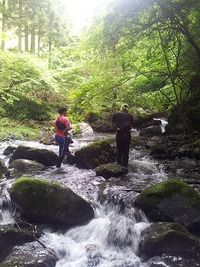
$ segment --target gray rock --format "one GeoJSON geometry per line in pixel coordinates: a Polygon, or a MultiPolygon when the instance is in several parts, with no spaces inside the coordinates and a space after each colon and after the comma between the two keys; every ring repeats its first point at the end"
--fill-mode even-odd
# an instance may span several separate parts
{"type": "Polygon", "coordinates": [[[164,222],[160,222],[162,223],[157,223],[153,224],[142,232],[142,238],[139,245],[139,249],[140,253],[144,254],[151,257],[156,255],[160,255],[164,254],[180,256],[187,254],[191,255],[200,252],[200,240],[189,232],[186,228],[176,223],[164,222]]]}
{"type": "Polygon", "coordinates": [[[31,242],[36,240],[34,239],[40,237],[40,233],[35,233],[35,235],[34,236],[32,230],[23,230],[19,228],[8,226],[0,226],[0,261],[6,257],[14,246],[19,245],[21,245],[27,242],[31,242]]]}
{"type": "Polygon", "coordinates": [[[45,166],[44,165],[32,160],[22,159],[17,159],[13,161],[12,161],[9,166],[9,168],[13,168],[20,171],[28,171],[41,170],[45,168],[45,166]]]}
{"type": "Polygon", "coordinates": [[[111,177],[119,177],[128,173],[128,168],[122,166],[116,163],[110,163],[108,164],[103,164],[97,167],[96,170],[96,175],[101,176],[107,179],[111,177]]]}
{"type": "Polygon", "coordinates": [[[57,156],[58,157],[56,153],[50,150],[44,149],[34,148],[23,146],[18,146],[12,155],[9,161],[9,163],[10,163],[16,159],[23,159],[34,160],[46,166],[51,166],[56,165],[57,160],[57,156]]]}
{"type": "Polygon", "coordinates": [[[55,252],[49,249],[42,246],[44,244],[40,244],[36,242],[32,242],[34,243],[29,243],[22,246],[20,246],[14,247],[7,257],[1,262],[1,267],[11,267],[15,266],[20,267],[28,267],[32,266],[37,267],[52,267],[56,266],[56,261],[58,260],[55,252]]]}
{"type": "Polygon", "coordinates": [[[145,128],[143,128],[141,129],[139,135],[144,136],[149,136],[160,135],[162,134],[162,130],[160,126],[149,126],[145,128]]]}

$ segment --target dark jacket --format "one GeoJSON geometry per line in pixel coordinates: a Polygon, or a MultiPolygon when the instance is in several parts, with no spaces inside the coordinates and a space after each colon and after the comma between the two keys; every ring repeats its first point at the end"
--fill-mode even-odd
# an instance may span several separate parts
{"type": "Polygon", "coordinates": [[[121,111],[117,112],[113,115],[112,122],[116,124],[117,131],[121,131],[122,132],[126,131],[130,131],[133,126],[133,116],[131,114],[124,112],[121,111]]]}

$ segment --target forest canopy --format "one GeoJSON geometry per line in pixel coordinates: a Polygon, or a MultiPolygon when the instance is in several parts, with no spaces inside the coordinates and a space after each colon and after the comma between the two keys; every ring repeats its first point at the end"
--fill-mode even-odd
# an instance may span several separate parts
{"type": "Polygon", "coordinates": [[[95,16],[90,25],[78,37],[74,34],[64,8],[58,0],[1,0],[0,10],[1,14],[0,91],[1,91],[0,116],[11,116],[17,119],[27,119],[42,120],[51,119],[58,105],[63,104],[70,107],[70,115],[75,121],[87,118],[88,114],[93,113],[101,115],[103,113],[113,113],[125,102],[129,104],[134,114],[163,111],[169,109],[186,100],[199,85],[200,57],[200,19],[199,15],[200,7],[200,2],[196,0],[116,0],[110,1],[109,5],[95,16]]]}

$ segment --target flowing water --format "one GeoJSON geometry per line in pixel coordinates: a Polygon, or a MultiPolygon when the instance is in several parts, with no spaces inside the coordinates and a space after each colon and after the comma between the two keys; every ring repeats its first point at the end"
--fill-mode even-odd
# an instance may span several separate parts
{"type": "MultiPolygon", "coordinates": [[[[162,171],[162,166],[148,157],[145,151],[130,150],[130,154],[129,171],[127,175],[117,178],[112,178],[107,181],[102,177],[96,175],[94,170],[87,170],[79,169],[72,165],[64,164],[58,169],[51,167],[44,170],[30,173],[16,173],[9,179],[5,179],[0,182],[1,197],[0,202],[0,225],[13,223],[12,215],[9,211],[9,196],[8,189],[18,176],[34,176],[43,179],[58,181],[64,185],[68,186],[74,191],[90,202],[93,206],[95,211],[95,218],[85,225],[73,227],[65,231],[61,230],[56,232],[51,229],[44,229],[45,233],[40,240],[46,247],[55,251],[57,255],[58,259],[56,267],[143,267],[147,266],[138,255],[138,246],[140,239],[141,231],[146,228],[149,224],[148,220],[142,212],[135,209],[132,204],[136,196],[141,190],[150,185],[165,179],[167,175],[162,171]]],[[[12,141],[12,143],[6,142],[1,143],[0,150],[0,157],[8,164],[9,157],[3,155],[4,149],[9,145],[17,145],[21,144],[34,147],[46,148],[58,152],[58,147],[53,145],[46,146],[36,142],[32,142],[12,141]]],[[[70,150],[74,150],[85,145],[87,141],[79,139],[75,139],[70,150]]]]}

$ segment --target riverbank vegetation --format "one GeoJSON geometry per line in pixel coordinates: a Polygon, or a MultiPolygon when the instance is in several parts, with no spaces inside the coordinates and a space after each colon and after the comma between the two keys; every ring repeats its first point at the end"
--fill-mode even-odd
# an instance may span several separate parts
{"type": "MultiPolygon", "coordinates": [[[[18,0],[3,0],[0,5],[1,21],[0,79],[0,112],[2,132],[6,133],[6,129],[11,125],[6,121],[12,121],[15,133],[18,126],[25,132],[37,129],[52,127],[52,121],[57,114],[57,106],[62,104],[69,107],[69,117],[73,123],[90,118],[100,118],[117,111],[123,102],[128,103],[134,116],[143,116],[147,114],[169,110],[175,110],[176,118],[173,122],[181,121],[185,131],[192,131],[191,124],[187,125],[191,114],[186,112],[187,103],[193,103],[192,119],[199,117],[200,109],[199,103],[200,75],[200,44],[199,19],[200,3],[196,0],[189,1],[183,0],[140,0],[112,0],[103,12],[98,14],[80,36],[73,34],[69,21],[64,9],[59,0],[28,1],[18,0]],[[24,125],[30,129],[23,130],[24,125]]],[[[195,122],[195,130],[199,130],[195,122]]]]}

